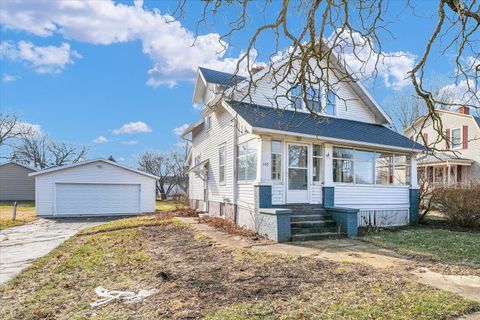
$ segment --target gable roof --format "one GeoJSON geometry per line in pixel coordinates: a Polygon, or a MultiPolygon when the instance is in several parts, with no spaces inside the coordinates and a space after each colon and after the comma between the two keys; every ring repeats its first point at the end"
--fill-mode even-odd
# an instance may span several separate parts
{"type": "MultiPolygon", "coordinates": [[[[465,114],[458,112],[448,110],[436,109],[435,110],[436,113],[444,113],[450,115],[461,117],[469,118],[474,120],[480,129],[480,117],[469,114],[465,114]]],[[[403,134],[406,134],[415,127],[423,120],[428,116],[428,112],[415,120],[410,126],[403,130],[403,134]]]]}
{"type": "Polygon", "coordinates": [[[142,171],[131,168],[127,166],[122,165],[115,162],[104,159],[98,158],[100,159],[94,159],[67,165],[54,167],[53,168],[49,168],[35,172],[29,174],[29,176],[33,176],[42,175],[47,173],[56,172],[62,170],[70,169],[76,167],[85,165],[97,162],[103,162],[123,169],[139,174],[155,179],[159,179],[159,177],[142,171]]]}
{"type": "Polygon", "coordinates": [[[234,101],[226,103],[255,130],[264,131],[292,133],[306,135],[333,141],[347,143],[357,143],[401,149],[407,151],[419,152],[424,150],[423,146],[381,125],[374,124],[321,115],[315,116],[309,113],[305,113],[296,111],[275,109],[270,107],[251,104],[234,101]]]}
{"type": "Polygon", "coordinates": [[[480,128],[480,117],[476,116],[473,116],[474,119],[477,123],[480,128]]]}
{"type": "Polygon", "coordinates": [[[226,87],[229,87],[234,85],[246,79],[245,77],[232,74],[220,71],[210,69],[202,67],[199,67],[199,70],[202,74],[206,82],[222,85],[226,87]]]}
{"type": "Polygon", "coordinates": [[[28,165],[20,163],[14,162],[15,161],[11,161],[9,162],[8,162],[0,164],[0,166],[6,165],[9,164],[13,164],[19,166],[20,166],[27,169],[35,172],[39,170],[35,167],[28,165]]]}

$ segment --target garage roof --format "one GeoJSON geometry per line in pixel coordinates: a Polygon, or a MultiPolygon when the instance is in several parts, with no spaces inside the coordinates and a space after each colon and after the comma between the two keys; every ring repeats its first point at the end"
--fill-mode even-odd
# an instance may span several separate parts
{"type": "Polygon", "coordinates": [[[149,177],[155,179],[159,179],[159,177],[142,171],[131,168],[127,166],[122,165],[115,162],[104,159],[92,159],[94,160],[90,160],[73,164],[61,166],[50,168],[35,172],[29,174],[29,176],[35,176],[44,174],[58,171],[72,168],[92,163],[99,162],[103,162],[129,171],[149,177]]]}

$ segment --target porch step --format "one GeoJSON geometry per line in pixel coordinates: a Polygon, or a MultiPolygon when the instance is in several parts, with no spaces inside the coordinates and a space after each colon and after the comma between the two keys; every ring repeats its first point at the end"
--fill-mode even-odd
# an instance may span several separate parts
{"type": "Polygon", "coordinates": [[[336,222],[332,220],[327,220],[323,221],[309,221],[295,222],[291,223],[291,235],[304,234],[312,234],[329,232],[333,233],[337,232],[336,222]]]}
{"type": "Polygon", "coordinates": [[[326,210],[322,208],[316,208],[312,209],[291,209],[292,211],[292,215],[326,215],[328,214],[326,210]]]}
{"type": "Polygon", "coordinates": [[[291,221],[292,223],[299,222],[326,221],[332,220],[332,216],[327,214],[323,215],[315,214],[300,214],[296,215],[292,214],[291,217],[291,221]]]}
{"type": "Polygon", "coordinates": [[[292,241],[311,241],[315,240],[332,239],[338,239],[347,237],[347,235],[343,233],[331,232],[321,232],[323,233],[318,233],[298,234],[292,235],[292,241]]]}
{"type": "Polygon", "coordinates": [[[315,220],[317,221],[314,220],[310,221],[301,221],[291,222],[292,229],[293,228],[303,228],[322,227],[335,227],[337,223],[333,220],[325,220],[321,221],[315,220]]]}

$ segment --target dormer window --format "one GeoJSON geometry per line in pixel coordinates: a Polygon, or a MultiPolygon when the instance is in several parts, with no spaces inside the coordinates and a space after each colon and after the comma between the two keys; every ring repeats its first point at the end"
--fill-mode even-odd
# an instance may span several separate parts
{"type": "Polygon", "coordinates": [[[303,98],[302,92],[300,86],[293,87],[290,92],[292,103],[292,109],[299,110],[303,110],[307,109],[321,114],[332,115],[336,115],[336,97],[335,93],[324,85],[317,89],[309,87],[307,89],[307,103],[306,107],[303,98]]]}

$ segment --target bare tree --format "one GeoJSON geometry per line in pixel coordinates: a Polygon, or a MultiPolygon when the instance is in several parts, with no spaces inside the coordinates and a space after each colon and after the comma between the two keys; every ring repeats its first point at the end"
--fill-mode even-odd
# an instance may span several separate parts
{"type": "Polygon", "coordinates": [[[146,151],[139,155],[138,160],[138,165],[139,169],[148,173],[158,176],[160,178],[157,180],[156,187],[157,195],[160,195],[161,200],[166,200],[168,195],[175,185],[172,181],[172,177],[174,170],[171,160],[168,155],[163,154],[159,152],[151,151],[146,151]]]}
{"type": "Polygon", "coordinates": [[[188,169],[185,162],[186,157],[184,153],[175,151],[173,151],[170,157],[171,159],[173,179],[174,184],[180,188],[183,192],[188,193],[188,187],[189,183],[188,176],[188,169]]]}
{"type": "Polygon", "coordinates": [[[42,169],[52,166],[59,166],[78,162],[84,160],[88,152],[88,148],[84,146],[78,146],[72,145],[62,142],[50,141],[46,135],[36,136],[38,135],[28,135],[21,138],[20,143],[14,146],[13,152],[10,158],[13,161],[32,165],[42,169]]]}
{"type": "MultiPolygon", "coordinates": [[[[317,94],[320,85],[325,86],[348,106],[348,98],[340,95],[336,88],[339,83],[356,82],[361,79],[375,79],[385,62],[390,57],[382,51],[386,36],[394,36],[389,28],[393,17],[398,18],[410,11],[414,18],[423,19],[415,9],[415,5],[407,1],[402,11],[396,13],[384,0],[368,0],[350,1],[342,0],[272,1],[260,2],[244,0],[230,1],[213,0],[205,1],[197,25],[214,23],[219,17],[227,28],[218,41],[226,48],[236,46],[232,42],[236,34],[247,29],[252,31],[245,49],[236,65],[236,75],[244,70],[248,81],[247,87],[228,89],[225,93],[230,94],[241,93],[247,102],[253,101],[252,93],[263,76],[256,76],[253,67],[256,62],[256,47],[261,41],[273,41],[274,52],[270,52],[267,74],[275,80],[273,87],[276,96],[270,101],[273,106],[279,107],[286,100],[295,106],[290,94],[294,88],[301,88],[301,98],[313,114],[316,106],[308,103],[310,93],[317,94]],[[280,45],[287,47],[285,52],[279,53],[280,45]],[[348,67],[354,63],[355,70],[348,67]]],[[[440,106],[451,108],[463,106],[478,108],[480,97],[477,82],[480,71],[480,48],[479,44],[480,8],[478,0],[436,0],[436,10],[431,19],[436,19],[436,24],[429,37],[424,44],[424,49],[407,76],[410,80],[416,97],[426,106],[427,116],[424,120],[432,119],[433,127],[445,139],[441,120],[434,110],[440,106]],[[456,70],[454,82],[458,84],[462,83],[466,92],[459,100],[443,99],[430,90],[425,82],[428,65],[438,58],[433,52],[454,57],[456,70]]],[[[173,16],[179,19],[183,17],[188,5],[186,0],[179,0],[173,16]]]]}
{"type": "Polygon", "coordinates": [[[31,126],[24,123],[20,121],[20,120],[16,115],[0,112],[0,146],[4,145],[10,140],[19,139],[34,134],[31,126]]]}

